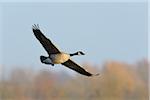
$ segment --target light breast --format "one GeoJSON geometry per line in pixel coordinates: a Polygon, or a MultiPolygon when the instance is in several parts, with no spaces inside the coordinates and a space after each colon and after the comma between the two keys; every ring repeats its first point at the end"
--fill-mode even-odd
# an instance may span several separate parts
{"type": "Polygon", "coordinates": [[[65,53],[61,53],[59,54],[53,54],[49,57],[51,57],[53,63],[56,64],[60,64],[66,62],[70,57],[71,56],[65,53]]]}

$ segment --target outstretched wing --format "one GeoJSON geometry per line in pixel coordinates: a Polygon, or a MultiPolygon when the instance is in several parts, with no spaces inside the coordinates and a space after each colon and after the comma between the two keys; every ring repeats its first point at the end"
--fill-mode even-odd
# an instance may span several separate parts
{"type": "Polygon", "coordinates": [[[32,28],[33,32],[35,36],[39,41],[45,49],[49,55],[52,54],[56,53],[60,53],[60,52],[50,40],[44,36],[42,32],[40,31],[39,26],[34,24],[32,28]]]}
{"type": "MultiPolygon", "coordinates": [[[[88,76],[92,76],[94,75],[88,72],[77,64],[76,63],[69,59],[69,60],[61,64],[63,65],[81,74],[88,76]]],[[[97,75],[99,74],[94,74],[97,75]]]]}

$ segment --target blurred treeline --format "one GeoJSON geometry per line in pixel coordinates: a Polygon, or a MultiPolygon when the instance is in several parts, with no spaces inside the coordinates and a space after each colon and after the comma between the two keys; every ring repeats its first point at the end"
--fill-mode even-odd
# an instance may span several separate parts
{"type": "Polygon", "coordinates": [[[0,100],[148,100],[149,93],[148,92],[148,68],[149,64],[147,60],[144,59],[133,64],[128,64],[123,62],[111,61],[107,62],[102,65],[94,65],[87,63],[83,64],[84,68],[89,71],[93,73],[100,72],[99,76],[92,77],[88,77],[77,74],[74,76],[70,75],[63,71],[58,73],[53,72],[48,70],[37,71],[28,69],[26,69],[23,67],[19,67],[14,69],[10,72],[9,77],[0,80],[0,100]]]}

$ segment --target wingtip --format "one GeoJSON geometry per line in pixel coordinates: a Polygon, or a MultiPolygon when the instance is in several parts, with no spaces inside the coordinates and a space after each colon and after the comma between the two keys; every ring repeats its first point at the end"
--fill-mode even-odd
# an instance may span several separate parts
{"type": "Polygon", "coordinates": [[[35,30],[40,30],[39,24],[34,24],[33,26],[32,24],[32,29],[35,30]]]}
{"type": "Polygon", "coordinates": [[[101,74],[98,73],[96,74],[95,75],[95,76],[99,76],[101,74]]]}
{"type": "Polygon", "coordinates": [[[98,73],[97,74],[93,74],[90,76],[99,76],[101,74],[98,73]]]}

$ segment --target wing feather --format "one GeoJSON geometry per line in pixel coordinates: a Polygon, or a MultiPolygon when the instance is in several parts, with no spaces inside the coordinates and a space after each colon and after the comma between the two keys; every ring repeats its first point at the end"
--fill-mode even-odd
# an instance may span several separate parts
{"type": "Polygon", "coordinates": [[[61,64],[79,73],[83,75],[90,76],[94,75],[88,72],[77,64],[71,60],[70,59],[64,63],[61,64]]]}
{"type": "Polygon", "coordinates": [[[39,41],[50,56],[50,54],[60,53],[60,52],[51,41],[47,38],[46,39],[46,35],[45,37],[39,28],[39,25],[33,25],[32,29],[35,36],[39,41]]]}

